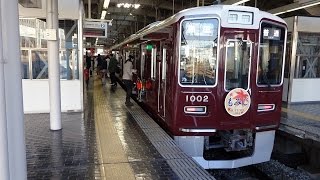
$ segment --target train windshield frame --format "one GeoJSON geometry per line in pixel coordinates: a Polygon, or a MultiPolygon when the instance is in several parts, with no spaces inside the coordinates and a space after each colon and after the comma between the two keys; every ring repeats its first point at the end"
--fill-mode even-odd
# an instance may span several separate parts
{"type": "Polygon", "coordinates": [[[213,87],[217,85],[218,54],[220,22],[218,18],[214,17],[210,17],[206,18],[191,18],[182,20],[180,26],[181,32],[180,30],[179,63],[179,70],[178,74],[179,82],[180,86],[185,87],[201,87],[205,86],[206,87],[210,86],[213,87]]]}
{"type": "Polygon", "coordinates": [[[260,25],[259,53],[257,67],[257,75],[256,82],[259,87],[269,86],[281,86],[283,82],[284,60],[285,56],[286,44],[285,45],[287,31],[285,26],[266,21],[262,21],[260,25]]]}

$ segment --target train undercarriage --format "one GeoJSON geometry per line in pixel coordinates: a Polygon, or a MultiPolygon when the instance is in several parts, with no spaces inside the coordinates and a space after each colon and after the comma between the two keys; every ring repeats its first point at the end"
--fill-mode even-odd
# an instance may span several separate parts
{"type": "Polygon", "coordinates": [[[248,130],[236,130],[232,131],[223,131],[217,132],[215,136],[175,136],[174,138],[179,147],[186,153],[201,165],[204,169],[225,169],[236,168],[249,165],[254,164],[265,162],[270,160],[274,142],[275,134],[275,130],[259,132],[254,133],[248,130]],[[208,153],[210,154],[208,157],[208,153]]]}

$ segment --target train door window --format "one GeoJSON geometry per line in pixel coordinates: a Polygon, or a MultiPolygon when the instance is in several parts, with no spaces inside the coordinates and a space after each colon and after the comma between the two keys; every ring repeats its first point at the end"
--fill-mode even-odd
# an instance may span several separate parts
{"type": "Polygon", "coordinates": [[[239,88],[248,89],[249,85],[250,70],[251,54],[251,42],[247,41],[239,40],[238,39],[234,40],[227,40],[226,53],[225,75],[225,88],[227,91],[235,88],[239,88]]]}
{"type": "Polygon", "coordinates": [[[140,77],[143,78],[144,78],[144,74],[145,60],[145,51],[146,50],[142,49],[141,54],[141,61],[140,74],[141,72],[140,77]]]}
{"type": "Polygon", "coordinates": [[[269,23],[263,21],[261,24],[260,34],[259,55],[259,61],[257,69],[258,73],[257,74],[257,84],[261,86],[262,85],[268,85],[266,86],[275,85],[280,85],[282,82],[284,59],[285,43],[286,31],[284,27],[269,23]]]}
{"type": "Polygon", "coordinates": [[[167,65],[166,58],[167,58],[166,55],[166,50],[164,47],[162,54],[162,80],[165,80],[166,78],[166,63],[167,65]]]}
{"type": "Polygon", "coordinates": [[[157,71],[156,67],[157,69],[156,62],[157,54],[157,50],[156,48],[152,48],[151,59],[151,79],[155,79],[156,77],[156,69],[157,71]]]}
{"type": "Polygon", "coordinates": [[[182,86],[213,86],[216,84],[217,68],[217,53],[218,31],[219,23],[217,19],[213,18],[208,18],[206,19],[189,19],[182,21],[181,28],[180,60],[179,67],[180,70],[178,75],[179,79],[179,84],[182,86]]]}

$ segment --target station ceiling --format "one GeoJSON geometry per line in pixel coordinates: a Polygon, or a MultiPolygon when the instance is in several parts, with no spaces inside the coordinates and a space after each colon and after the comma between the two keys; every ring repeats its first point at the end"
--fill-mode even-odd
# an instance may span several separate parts
{"type": "MultiPolygon", "coordinates": [[[[298,15],[301,16],[320,16],[320,0],[83,0],[85,10],[86,18],[97,19],[101,19],[102,10],[106,12],[105,20],[112,20],[112,26],[109,26],[108,31],[108,39],[98,38],[97,44],[109,47],[120,42],[127,37],[149,24],[153,22],[165,19],[178,12],[184,9],[198,6],[207,6],[215,4],[238,4],[248,6],[256,7],[264,11],[279,15],[281,17],[289,17],[298,15]],[[135,4],[139,4],[140,8],[129,7],[131,8],[123,8],[124,3],[135,4]],[[122,7],[118,7],[120,3],[122,3],[122,7]],[[89,9],[91,9],[91,14],[89,15],[89,9]],[[107,7],[103,7],[107,5],[107,7]]],[[[18,0],[21,5],[33,7],[41,4],[41,0],[18,0]]],[[[91,42],[93,46],[96,42],[96,38],[87,38],[87,42],[91,42]]]]}

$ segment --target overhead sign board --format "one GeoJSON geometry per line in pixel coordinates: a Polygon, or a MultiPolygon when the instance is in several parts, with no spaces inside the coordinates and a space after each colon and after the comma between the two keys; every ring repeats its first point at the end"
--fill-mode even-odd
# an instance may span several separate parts
{"type": "Polygon", "coordinates": [[[84,21],[83,31],[83,35],[86,37],[95,37],[106,38],[107,36],[107,30],[108,22],[102,21],[84,21]]]}

